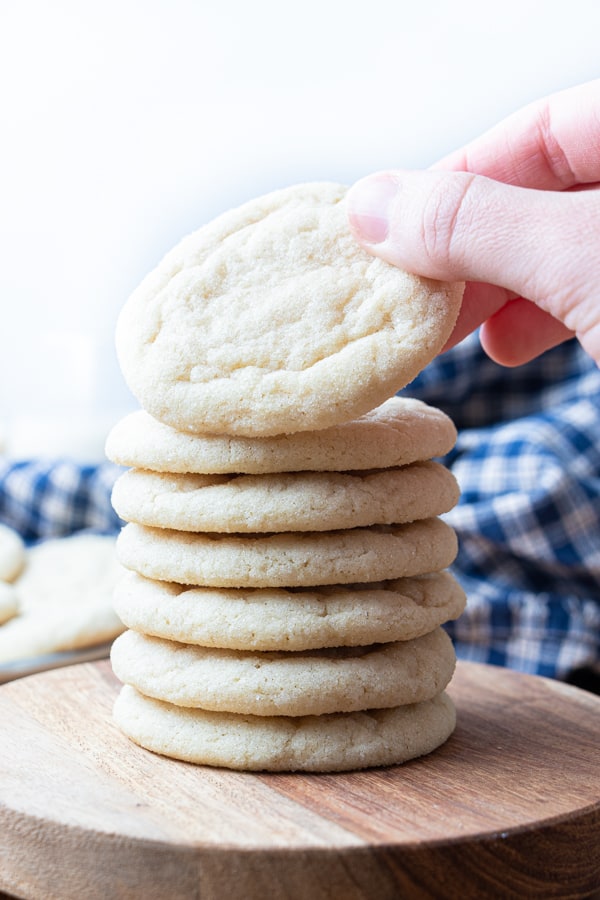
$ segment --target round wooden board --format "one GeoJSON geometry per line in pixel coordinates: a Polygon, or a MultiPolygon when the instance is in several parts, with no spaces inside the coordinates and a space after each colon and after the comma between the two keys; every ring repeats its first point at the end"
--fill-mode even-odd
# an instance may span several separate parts
{"type": "Polygon", "coordinates": [[[542,898],[590,896],[600,883],[600,698],[555,682],[478,664],[459,664],[450,691],[458,707],[459,723],[451,739],[433,754],[399,767],[333,775],[251,774],[195,766],[156,756],[132,744],[112,725],[111,709],[119,687],[106,660],[35,675],[0,687],[0,890],[31,900],[192,900],[272,900],[349,900],[415,898],[542,898]]]}

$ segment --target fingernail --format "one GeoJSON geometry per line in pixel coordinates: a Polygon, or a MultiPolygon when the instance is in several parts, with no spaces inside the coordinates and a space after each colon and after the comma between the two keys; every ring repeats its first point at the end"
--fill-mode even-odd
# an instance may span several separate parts
{"type": "Polygon", "coordinates": [[[394,180],[387,176],[369,176],[354,184],[350,189],[347,195],[347,208],[351,227],[356,237],[364,243],[373,244],[382,243],[387,238],[392,204],[397,194],[397,186],[394,180]]]}

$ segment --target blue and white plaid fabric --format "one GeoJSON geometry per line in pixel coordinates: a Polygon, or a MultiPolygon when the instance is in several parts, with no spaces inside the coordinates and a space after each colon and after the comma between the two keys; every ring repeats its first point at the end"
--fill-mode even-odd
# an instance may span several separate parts
{"type": "Polygon", "coordinates": [[[446,411],[457,425],[459,436],[455,449],[443,460],[457,477],[462,493],[459,505],[445,517],[458,533],[461,548],[453,570],[468,594],[468,607],[460,620],[447,626],[460,658],[490,663],[597,687],[600,670],[600,371],[574,340],[566,343],[524,366],[508,370],[487,359],[474,335],[457,347],[438,358],[404,391],[446,411]]]}
{"type": "MultiPolygon", "coordinates": [[[[453,570],[467,592],[469,606],[459,621],[447,625],[460,658],[507,666],[527,672],[576,681],[573,674],[583,670],[600,678],[600,372],[574,341],[566,343],[525,366],[509,370],[492,363],[481,350],[476,335],[437,359],[404,391],[448,412],[460,431],[455,449],[443,460],[458,478],[462,493],[459,505],[446,517],[458,533],[461,548],[453,570]]],[[[117,532],[120,523],[110,504],[110,491],[119,469],[111,464],[82,467],[68,461],[0,463],[0,520],[17,529],[29,542],[86,529],[107,533],[117,532]]]]}
{"type": "Polygon", "coordinates": [[[18,462],[0,461],[0,521],[14,528],[30,544],[43,539],[65,536],[85,530],[108,534],[116,532],[121,524],[110,503],[111,490],[120,469],[111,463],[83,466],[71,461],[34,460],[18,462]]]}

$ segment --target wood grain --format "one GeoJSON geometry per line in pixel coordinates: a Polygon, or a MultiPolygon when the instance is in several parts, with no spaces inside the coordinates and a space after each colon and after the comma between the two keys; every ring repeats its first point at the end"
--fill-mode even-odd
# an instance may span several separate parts
{"type": "Polygon", "coordinates": [[[131,744],[113,725],[110,712],[119,687],[107,662],[83,664],[26,678],[0,687],[0,891],[30,900],[160,900],[246,900],[280,898],[287,900],[396,900],[400,898],[571,898],[591,896],[600,885],[600,699],[575,688],[493,667],[460,663],[450,689],[459,710],[459,725],[448,743],[429,756],[398,767],[335,775],[251,774],[195,766],[159,757],[131,744]]]}

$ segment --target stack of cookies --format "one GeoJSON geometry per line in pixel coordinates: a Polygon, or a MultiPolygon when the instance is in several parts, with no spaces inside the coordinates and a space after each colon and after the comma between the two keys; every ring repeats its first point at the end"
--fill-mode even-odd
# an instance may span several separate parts
{"type": "Polygon", "coordinates": [[[124,686],[115,705],[115,721],[134,741],[156,752],[198,763],[252,770],[335,771],[398,763],[434,750],[453,732],[456,714],[444,690],[454,671],[455,653],[441,625],[462,612],[465,596],[446,570],[457,550],[454,532],[440,517],[458,501],[457,482],[434,458],[449,451],[455,439],[454,425],[442,413],[412,399],[386,398],[391,382],[403,386],[445,342],[456,316],[461,290],[403,274],[358,249],[347,230],[340,186],[310,185],[276,193],[228,214],[184,241],[136,291],[120,317],[117,344],[124,374],[144,408],[118,423],[106,443],[109,459],[131,468],[116,483],[112,503],[127,523],[118,540],[119,559],[129,571],[116,590],[116,610],[128,629],[113,645],[112,667],[124,686]]]}

